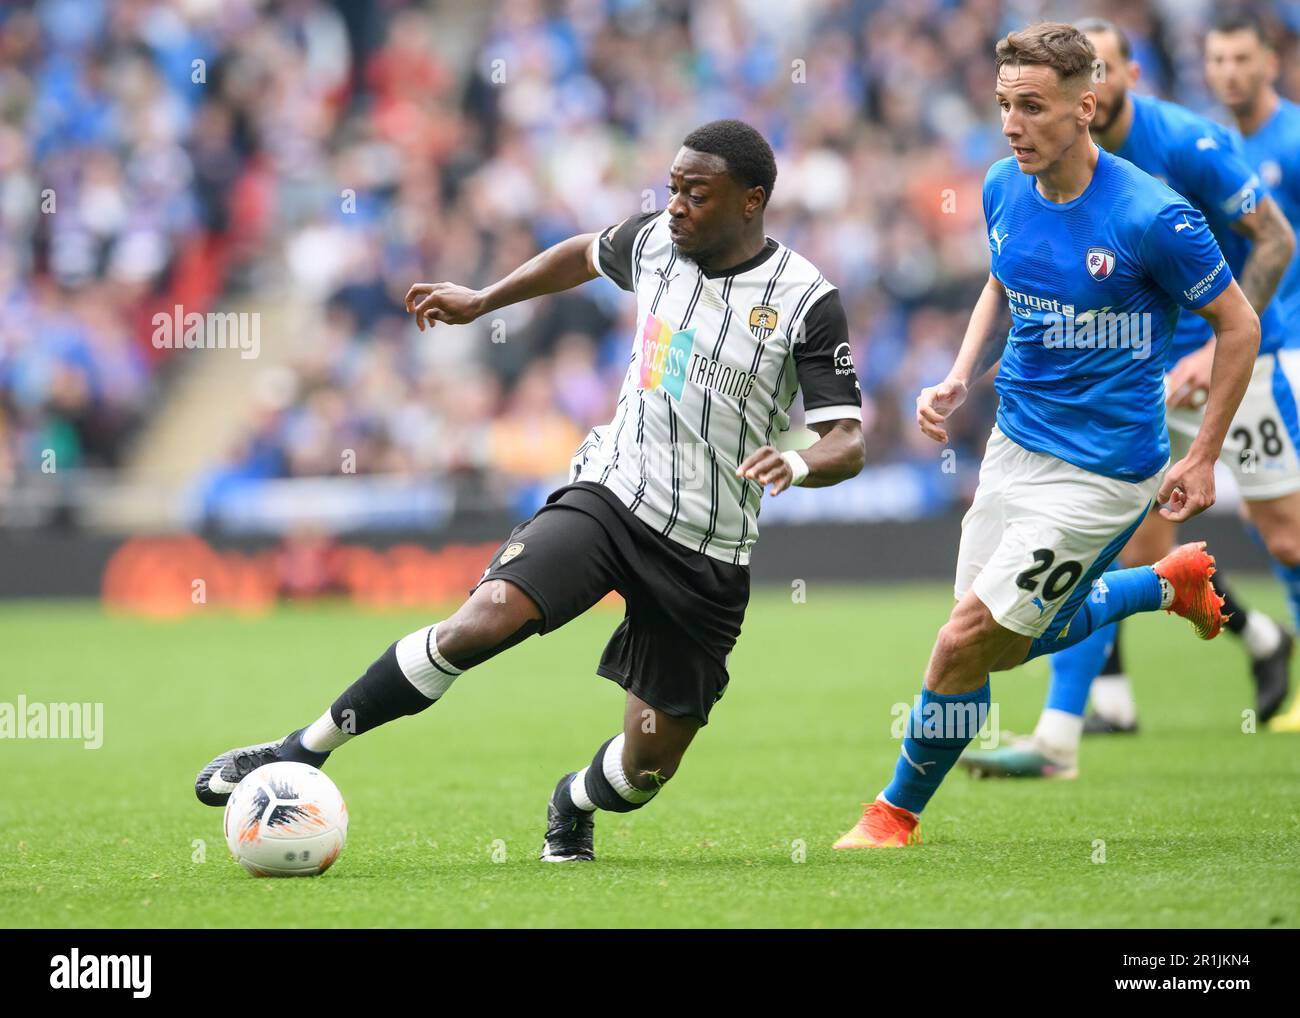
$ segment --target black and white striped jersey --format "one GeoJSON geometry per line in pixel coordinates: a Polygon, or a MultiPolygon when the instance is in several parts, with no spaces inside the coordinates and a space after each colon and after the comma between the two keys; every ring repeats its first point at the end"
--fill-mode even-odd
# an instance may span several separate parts
{"type": "Polygon", "coordinates": [[[677,251],[667,232],[668,214],[665,210],[634,217],[597,235],[592,258],[602,276],[637,295],[637,331],[612,422],[593,429],[572,459],[570,481],[591,480],[610,488],[641,521],[682,545],[721,560],[746,565],[756,537],[761,486],[735,476],[738,464],[789,426],[789,407],[802,389],[808,424],[841,419],[861,420],[861,398],[849,345],[845,315],[837,291],[808,260],[770,238],[757,256],[722,273],[708,273],[677,251]]]}

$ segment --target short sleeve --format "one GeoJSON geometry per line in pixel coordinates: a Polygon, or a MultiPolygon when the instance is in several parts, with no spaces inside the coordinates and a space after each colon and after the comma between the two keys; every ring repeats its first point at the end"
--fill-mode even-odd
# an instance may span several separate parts
{"type": "Polygon", "coordinates": [[[837,290],[830,290],[805,315],[800,336],[793,346],[799,385],[803,395],[806,424],[813,424],[841,419],[861,420],[861,394],[851,353],[846,316],[837,290]]]}
{"type": "Polygon", "coordinates": [[[1185,202],[1171,202],[1158,212],[1144,234],[1141,245],[1141,256],[1148,273],[1166,293],[1182,307],[1192,310],[1202,308],[1226,289],[1233,277],[1216,240],[1200,212],[1185,202]]]}
{"type": "Polygon", "coordinates": [[[593,243],[593,263],[600,274],[624,290],[634,291],[634,279],[635,241],[643,226],[660,215],[662,211],[653,211],[631,217],[600,232],[593,243]]]}
{"type": "Polygon", "coordinates": [[[1180,163],[1181,175],[1191,193],[1186,195],[1203,208],[1214,208],[1233,222],[1256,209],[1268,190],[1259,176],[1249,165],[1229,134],[1206,130],[1187,137],[1179,146],[1174,158],[1180,163]]]}

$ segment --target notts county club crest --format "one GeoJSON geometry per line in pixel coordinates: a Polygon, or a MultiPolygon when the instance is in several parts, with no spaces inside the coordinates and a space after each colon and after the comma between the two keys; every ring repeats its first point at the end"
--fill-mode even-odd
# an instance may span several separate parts
{"type": "Polygon", "coordinates": [[[749,327],[759,339],[765,341],[776,329],[778,318],[778,310],[766,305],[756,305],[751,310],[749,318],[749,327]]]}
{"type": "Polygon", "coordinates": [[[1109,277],[1115,268],[1116,256],[1114,252],[1108,249],[1094,246],[1089,248],[1086,255],[1086,267],[1089,274],[1093,279],[1100,281],[1109,277]]]}

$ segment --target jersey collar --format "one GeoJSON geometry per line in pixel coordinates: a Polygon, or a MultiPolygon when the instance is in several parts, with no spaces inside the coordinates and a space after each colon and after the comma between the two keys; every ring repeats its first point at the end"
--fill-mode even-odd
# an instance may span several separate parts
{"type": "Polygon", "coordinates": [[[1087,200],[1096,190],[1101,179],[1109,170],[1109,163],[1114,157],[1098,144],[1098,160],[1091,179],[1082,193],[1075,198],[1063,203],[1051,202],[1038,191],[1036,177],[1031,176],[1027,177],[1029,188],[1033,196],[1041,206],[1056,212],[1065,212],[1077,207],[1087,200]]]}
{"type": "Polygon", "coordinates": [[[778,242],[767,236],[764,245],[756,255],[740,263],[725,270],[714,272],[705,271],[701,268],[703,275],[709,279],[718,279],[738,275],[753,270],[768,260],[779,248],[778,242]]]}

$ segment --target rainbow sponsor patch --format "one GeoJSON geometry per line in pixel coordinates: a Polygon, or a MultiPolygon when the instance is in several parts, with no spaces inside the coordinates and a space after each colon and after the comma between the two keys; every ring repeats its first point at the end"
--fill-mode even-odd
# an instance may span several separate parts
{"type": "Polygon", "coordinates": [[[668,325],[652,314],[647,314],[641,338],[640,389],[664,388],[674,399],[680,400],[694,344],[695,328],[672,332],[668,325]]]}

